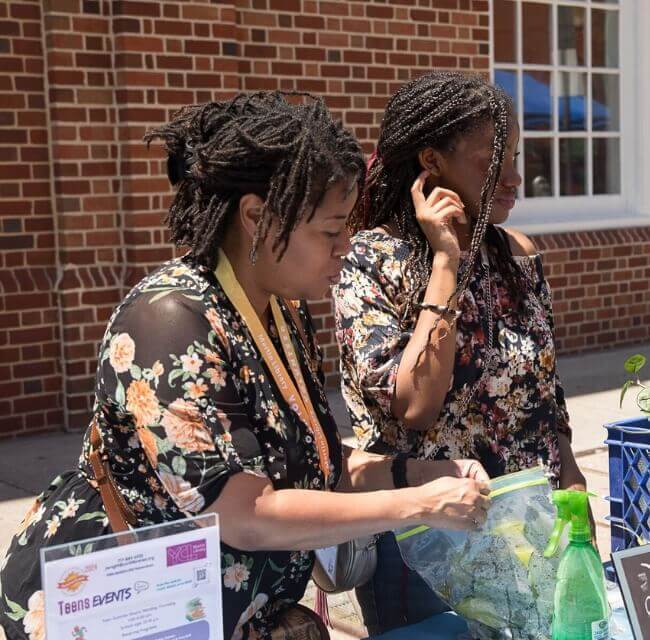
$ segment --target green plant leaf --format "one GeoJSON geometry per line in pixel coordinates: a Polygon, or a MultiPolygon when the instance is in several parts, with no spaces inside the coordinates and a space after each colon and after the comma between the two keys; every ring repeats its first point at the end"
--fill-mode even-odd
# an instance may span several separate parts
{"type": "Polygon", "coordinates": [[[106,513],[102,511],[98,511],[94,512],[90,512],[82,515],[77,519],[76,518],[75,523],[91,520],[99,519],[103,519],[107,517],[106,513]]]}
{"type": "Polygon", "coordinates": [[[186,473],[187,468],[185,459],[180,456],[175,456],[172,460],[172,468],[177,475],[182,476],[186,473]]]}
{"type": "Polygon", "coordinates": [[[115,399],[117,403],[121,406],[126,406],[126,396],[124,387],[121,381],[118,379],[116,388],[115,393],[115,399]]]}
{"type": "Polygon", "coordinates": [[[646,363],[646,357],[640,354],[636,354],[625,360],[624,367],[627,372],[632,374],[636,373],[641,370],[646,363]]]}
{"type": "Polygon", "coordinates": [[[284,567],[279,566],[271,560],[269,558],[268,562],[274,572],[280,573],[284,573],[285,569],[284,567]]]}
{"type": "Polygon", "coordinates": [[[650,389],[642,389],[637,396],[636,402],[638,407],[645,413],[650,413],[650,389]]]}
{"type": "Polygon", "coordinates": [[[223,555],[224,561],[227,567],[232,565],[235,564],[235,559],[233,555],[229,553],[223,555]]]}
{"type": "Polygon", "coordinates": [[[622,403],[625,395],[627,391],[634,383],[635,382],[631,380],[627,380],[629,381],[626,381],[621,390],[619,402],[619,408],[622,407],[622,403]]]}
{"type": "Polygon", "coordinates": [[[15,621],[18,621],[24,618],[24,614],[22,615],[16,613],[12,613],[6,612],[6,616],[11,619],[15,621]]]}
{"type": "Polygon", "coordinates": [[[156,440],[156,444],[159,454],[165,454],[174,449],[174,445],[169,439],[160,437],[154,433],[154,436],[156,440]]]}
{"type": "Polygon", "coordinates": [[[10,608],[13,614],[18,617],[14,617],[10,614],[6,614],[13,620],[16,621],[21,619],[25,616],[27,612],[18,604],[12,601],[5,595],[5,600],[7,604],[10,608]]]}
{"type": "Polygon", "coordinates": [[[168,375],[168,385],[173,388],[176,378],[177,378],[183,375],[183,369],[172,369],[168,375]]]}
{"type": "Polygon", "coordinates": [[[134,364],[132,364],[130,368],[130,375],[136,380],[140,380],[142,376],[142,370],[138,365],[134,364]]]}

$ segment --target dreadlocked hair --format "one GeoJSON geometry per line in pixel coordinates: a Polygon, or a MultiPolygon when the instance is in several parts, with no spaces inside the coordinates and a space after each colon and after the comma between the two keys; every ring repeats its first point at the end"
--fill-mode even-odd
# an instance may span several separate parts
{"type": "MultiPolygon", "coordinates": [[[[423,296],[428,282],[433,256],[430,246],[417,220],[411,194],[412,184],[422,170],[418,160],[418,152],[430,147],[442,151],[451,151],[457,139],[490,121],[494,128],[493,152],[481,191],[478,215],[474,225],[469,254],[459,278],[457,287],[447,304],[466,289],[488,227],[488,221],[492,213],[494,192],[499,180],[506,149],[508,129],[513,108],[510,98],[500,89],[480,77],[451,72],[432,72],[406,83],[394,94],[387,105],[381,127],[376,156],[370,167],[361,196],[349,220],[352,233],[390,223],[395,224],[403,238],[410,242],[412,249],[405,266],[411,281],[411,290],[400,302],[401,323],[407,322],[414,306],[423,296]]],[[[498,239],[499,234],[491,229],[486,238],[496,248],[505,267],[505,278],[513,299],[517,299],[521,274],[519,268],[498,239]]]]}
{"type": "Polygon", "coordinates": [[[305,216],[310,220],[328,188],[339,180],[355,177],[360,189],[365,179],[365,166],[361,149],[352,134],[345,130],[340,121],[334,121],[323,100],[306,93],[261,92],[240,94],[230,100],[187,106],[180,110],[168,124],[148,131],[143,139],[149,145],[153,139],[161,139],[168,154],[167,170],[170,182],[178,187],[165,221],[170,228],[172,241],[178,245],[187,245],[198,260],[211,269],[216,266],[219,247],[232,214],[238,207],[241,196],[248,193],[256,194],[265,202],[250,253],[254,262],[259,242],[265,240],[274,217],[279,223],[271,248],[278,253],[278,261],[285,252],[291,232],[305,216]]]}

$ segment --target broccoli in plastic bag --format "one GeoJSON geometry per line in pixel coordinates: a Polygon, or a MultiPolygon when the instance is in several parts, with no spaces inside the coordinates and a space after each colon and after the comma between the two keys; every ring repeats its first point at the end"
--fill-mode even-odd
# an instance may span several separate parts
{"type": "Polygon", "coordinates": [[[396,531],[399,548],[406,564],[418,573],[451,608],[467,620],[471,636],[483,640],[500,640],[507,637],[516,640],[546,640],[550,638],[555,580],[559,554],[549,559],[544,558],[543,553],[554,526],[555,508],[551,501],[551,489],[541,467],[502,476],[491,481],[491,507],[485,524],[477,531],[457,531],[432,529],[424,526],[396,531]]]}

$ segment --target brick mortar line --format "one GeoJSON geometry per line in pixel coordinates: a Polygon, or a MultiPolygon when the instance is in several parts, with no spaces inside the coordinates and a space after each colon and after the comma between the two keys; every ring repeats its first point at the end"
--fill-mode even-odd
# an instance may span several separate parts
{"type": "Polygon", "coordinates": [[[53,249],[54,253],[54,266],[58,277],[52,287],[56,302],[58,319],[59,346],[59,364],[57,373],[61,376],[61,389],[63,393],[61,397],[61,406],[64,430],[69,417],[65,395],[67,384],[67,376],[64,344],[63,339],[65,324],[63,315],[62,296],[59,286],[63,278],[63,271],[60,259],[60,236],[59,211],[56,190],[56,180],[54,168],[55,156],[54,158],[53,124],[51,113],[50,88],[48,59],[50,50],[47,45],[46,12],[45,6],[43,4],[40,9],[41,43],[43,62],[43,80],[45,123],[47,133],[48,165],[48,177],[50,192],[50,200],[52,223],[52,230],[54,237],[53,249]]]}

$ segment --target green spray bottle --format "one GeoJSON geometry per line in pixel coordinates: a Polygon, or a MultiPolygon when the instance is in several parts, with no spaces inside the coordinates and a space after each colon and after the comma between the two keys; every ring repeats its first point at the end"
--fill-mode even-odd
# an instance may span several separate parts
{"type": "Polygon", "coordinates": [[[554,490],[552,496],[553,501],[557,508],[558,514],[554,529],[544,553],[547,558],[553,556],[557,551],[562,533],[566,525],[571,524],[568,535],[569,543],[564,551],[559,563],[554,597],[554,610],[552,628],[552,640],[609,640],[609,609],[606,592],[604,573],[599,555],[591,543],[588,494],[582,491],[564,490],[554,490]]]}

